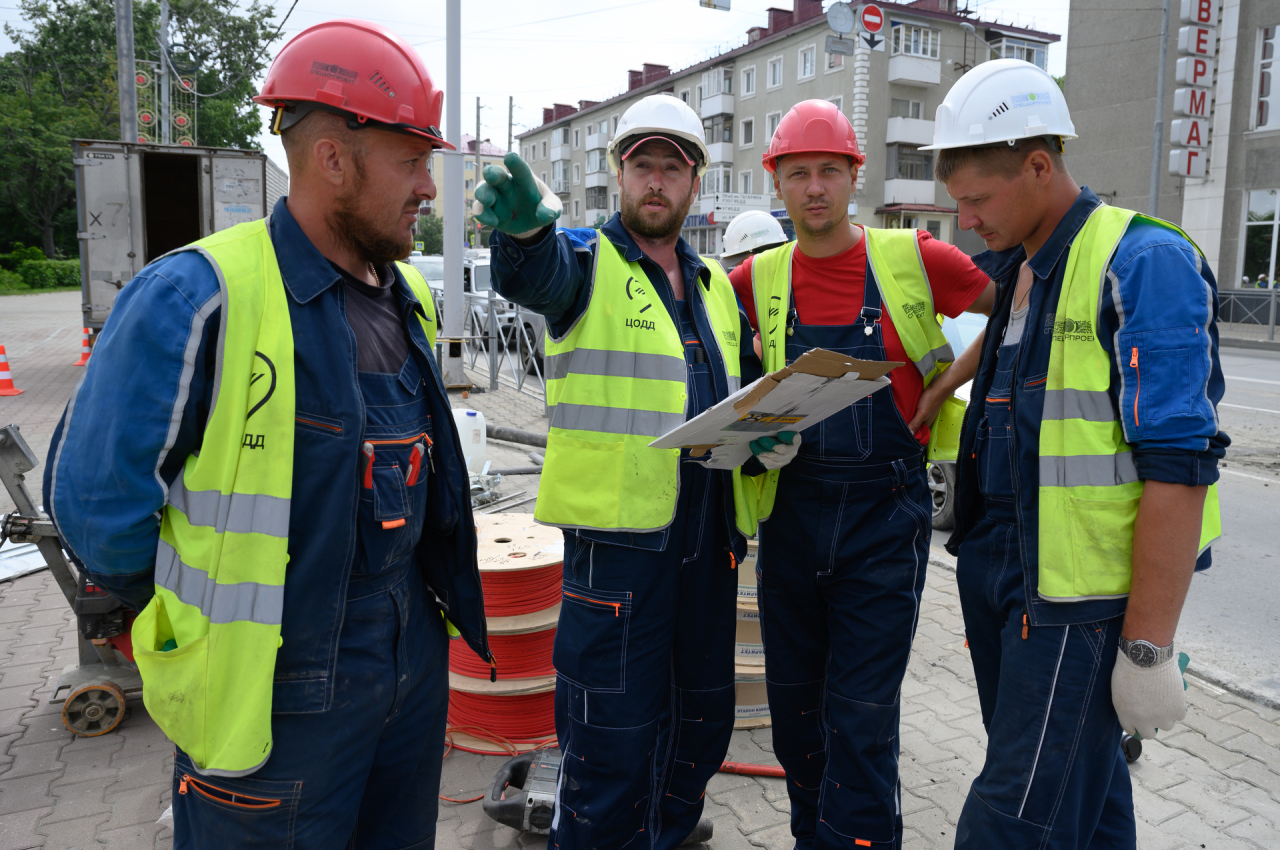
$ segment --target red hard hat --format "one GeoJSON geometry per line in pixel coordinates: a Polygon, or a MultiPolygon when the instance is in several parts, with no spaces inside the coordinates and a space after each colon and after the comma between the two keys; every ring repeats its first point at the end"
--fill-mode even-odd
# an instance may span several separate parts
{"type": "Polygon", "coordinates": [[[860,167],[865,161],[865,156],[860,151],[854,129],[849,120],[833,102],[813,99],[799,102],[781,119],[762,160],[767,171],[774,173],[777,159],[784,155],[805,152],[819,152],[841,154],[851,157],[855,167],[860,167]]]}
{"type": "Polygon", "coordinates": [[[252,99],[255,103],[278,109],[272,123],[273,133],[292,124],[313,107],[349,116],[353,126],[378,126],[427,138],[437,147],[454,150],[439,130],[444,92],[436,87],[418,53],[398,35],[377,24],[355,19],[337,19],[318,24],[302,31],[282,48],[268,71],[261,93],[252,99]],[[298,109],[305,104],[314,104],[311,108],[298,109]]]}

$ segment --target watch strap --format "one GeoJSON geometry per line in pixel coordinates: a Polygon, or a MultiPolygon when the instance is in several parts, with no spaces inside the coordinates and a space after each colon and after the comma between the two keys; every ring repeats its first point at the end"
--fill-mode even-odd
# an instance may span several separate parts
{"type": "Polygon", "coordinates": [[[1174,649],[1173,644],[1163,647],[1158,647],[1148,641],[1142,640],[1127,640],[1121,637],[1119,641],[1119,650],[1136,663],[1138,663],[1138,658],[1134,658],[1136,653],[1139,657],[1154,655],[1154,661],[1143,666],[1153,667],[1172,659],[1174,655],[1174,649]],[[1138,653],[1132,651],[1135,646],[1140,648],[1138,653]]]}

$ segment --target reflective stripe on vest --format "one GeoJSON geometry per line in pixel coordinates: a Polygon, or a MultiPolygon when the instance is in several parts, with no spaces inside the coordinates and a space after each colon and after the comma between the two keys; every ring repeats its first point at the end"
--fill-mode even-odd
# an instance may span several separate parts
{"type": "MultiPolygon", "coordinates": [[[[1096,336],[1104,279],[1114,253],[1134,217],[1182,232],[1170,224],[1118,208],[1099,205],[1072,242],[1056,312],[1039,443],[1038,536],[1038,593],[1046,600],[1063,602],[1124,597],[1130,590],[1134,528],[1143,487],[1110,394],[1111,360],[1096,336]]],[[[1222,534],[1216,483],[1209,488],[1202,517],[1200,549],[1201,553],[1222,534]]]]}
{"type": "MultiPolygon", "coordinates": [[[[927,386],[955,360],[954,353],[939,324],[926,271],[919,250],[917,231],[913,229],[880,229],[863,227],[872,276],[905,351],[927,386]]],[[[786,317],[789,310],[793,253],[798,245],[794,241],[755,255],[751,268],[755,309],[761,338],[765,372],[777,371],[785,366],[786,317]]],[[[780,470],[772,470],[762,477],[759,515],[762,521],[771,515],[780,470]]]]}
{"type": "Polygon", "coordinates": [[[219,279],[222,298],[213,401],[199,452],[188,457],[163,509],[155,572],[155,596],[135,621],[132,630],[135,658],[145,683],[143,699],[150,714],[167,736],[187,753],[202,773],[238,777],[255,772],[271,754],[271,703],[276,653],[280,645],[288,542],[295,423],[294,350],[288,302],[265,219],[232,227],[182,249],[199,251],[210,263],[219,279]]]}
{"type": "MultiPolygon", "coordinates": [[[[620,250],[600,233],[591,275],[589,302],[583,314],[562,339],[546,338],[547,402],[552,411],[546,456],[535,514],[537,521],[565,528],[647,532],[666,528],[674,518],[679,486],[679,449],[651,449],[649,442],[685,422],[688,390],[684,345],[675,322],[639,263],[628,263],[620,250]]],[[[741,385],[739,354],[739,311],[731,284],[719,264],[707,264],[712,277],[709,290],[696,281],[687,281],[686,294],[704,302],[732,393],[741,385]]],[[[736,524],[747,535],[755,534],[755,487],[744,484],[739,470],[733,472],[736,524]]]]}
{"type": "Polygon", "coordinates": [[[438,322],[435,313],[435,304],[433,295],[425,278],[419,270],[411,264],[403,262],[396,262],[395,266],[400,272],[406,283],[420,304],[425,315],[419,315],[419,320],[427,337],[429,349],[433,349],[438,332],[438,322]]]}

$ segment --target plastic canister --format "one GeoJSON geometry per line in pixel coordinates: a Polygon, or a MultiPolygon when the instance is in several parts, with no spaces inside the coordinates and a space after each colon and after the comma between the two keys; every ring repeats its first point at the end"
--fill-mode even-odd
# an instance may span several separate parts
{"type": "Polygon", "coordinates": [[[482,412],[466,408],[452,408],[454,420],[459,433],[462,449],[466,459],[468,471],[478,473],[482,472],[487,461],[487,442],[485,418],[482,412]]]}

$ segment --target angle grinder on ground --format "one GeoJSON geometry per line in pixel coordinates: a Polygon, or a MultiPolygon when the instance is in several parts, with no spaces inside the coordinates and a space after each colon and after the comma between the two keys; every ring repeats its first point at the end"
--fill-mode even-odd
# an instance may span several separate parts
{"type": "MultiPolygon", "coordinates": [[[[560,750],[545,749],[518,755],[506,762],[495,776],[482,802],[483,812],[493,820],[516,829],[537,834],[548,834],[554,817],[557,779],[561,758],[560,750]]],[[[708,818],[701,818],[693,831],[681,846],[707,842],[712,837],[714,826],[708,818]]]]}

